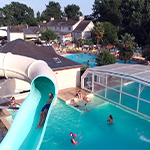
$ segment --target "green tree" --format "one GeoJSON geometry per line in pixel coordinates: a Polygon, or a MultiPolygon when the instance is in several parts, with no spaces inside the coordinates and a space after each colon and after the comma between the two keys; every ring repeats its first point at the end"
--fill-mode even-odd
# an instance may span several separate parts
{"type": "Polygon", "coordinates": [[[3,14],[3,10],[4,9],[0,8],[0,26],[4,25],[4,19],[3,14]]]}
{"type": "Polygon", "coordinates": [[[48,5],[46,5],[46,9],[42,12],[41,17],[43,20],[50,21],[51,17],[54,17],[54,19],[60,19],[61,17],[62,12],[61,11],[61,7],[59,3],[57,2],[55,3],[54,1],[50,1],[48,5]]]}
{"type": "Polygon", "coordinates": [[[84,39],[80,38],[79,39],[75,41],[76,46],[79,47],[83,46],[84,44],[84,39]]]}
{"type": "Polygon", "coordinates": [[[3,8],[4,24],[7,25],[18,25],[25,24],[32,25],[33,23],[35,24],[34,12],[33,9],[32,10],[29,6],[28,8],[25,4],[22,4],[18,2],[11,2],[11,4],[7,5],[6,4],[4,8],[3,6],[3,8]]]}
{"type": "Polygon", "coordinates": [[[99,44],[99,40],[103,37],[104,33],[104,29],[102,24],[100,22],[96,22],[96,24],[93,29],[92,32],[92,36],[96,41],[97,44],[99,44]]]}
{"type": "Polygon", "coordinates": [[[41,18],[39,10],[36,15],[37,15],[36,20],[39,25],[41,22],[41,18]]]}
{"type": "Polygon", "coordinates": [[[48,43],[52,40],[55,40],[57,37],[56,33],[50,29],[51,30],[47,29],[45,31],[41,32],[40,40],[41,39],[42,40],[46,40],[47,44],[48,43]]]}
{"type": "Polygon", "coordinates": [[[104,34],[102,38],[103,44],[105,45],[110,44],[114,44],[118,43],[118,42],[117,27],[112,24],[109,22],[103,22],[102,25],[103,23],[104,30],[104,34]]]}
{"type": "Polygon", "coordinates": [[[150,61],[150,45],[146,45],[146,47],[145,45],[142,51],[142,57],[143,57],[148,61],[150,61]]]}
{"type": "Polygon", "coordinates": [[[126,32],[124,36],[122,35],[121,34],[121,38],[119,46],[119,50],[120,50],[119,54],[119,58],[120,60],[124,60],[124,62],[125,64],[127,60],[130,60],[133,55],[135,50],[135,46],[137,46],[135,42],[134,41],[135,37],[127,33],[126,32]]]}
{"type": "Polygon", "coordinates": [[[122,27],[123,30],[121,34],[127,32],[134,35],[135,36],[135,40],[138,44],[143,45],[145,45],[150,32],[149,26],[150,20],[150,1],[148,0],[123,0],[120,9],[122,13],[123,16],[122,27]]]}
{"type": "Polygon", "coordinates": [[[99,55],[97,59],[96,57],[97,66],[100,66],[112,64],[116,63],[116,59],[114,55],[110,54],[110,52],[108,51],[102,51],[99,55]]]}
{"type": "Polygon", "coordinates": [[[85,40],[85,43],[83,44],[88,45],[92,45],[90,46],[94,45],[94,44],[92,40],[85,40]]]}
{"type": "Polygon", "coordinates": [[[84,18],[84,20],[94,20],[93,16],[91,15],[85,15],[84,18]]]}
{"type": "Polygon", "coordinates": [[[131,44],[135,47],[138,45],[134,42],[135,38],[134,36],[128,33],[123,34],[125,35],[121,35],[121,40],[119,40],[120,43],[129,44],[131,44]]]}
{"type": "Polygon", "coordinates": [[[120,49],[119,54],[119,58],[120,60],[124,60],[124,64],[125,62],[126,64],[127,60],[130,60],[134,53],[135,49],[132,44],[123,44],[123,43],[119,45],[119,51],[120,49]]]}
{"type": "Polygon", "coordinates": [[[139,44],[141,46],[145,45],[149,43],[150,30],[149,26],[150,22],[150,1],[148,0],[95,0],[93,7],[93,13],[91,14],[93,18],[93,21],[107,22],[109,21],[119,29],[118,34],[119,39],[120,37],[120,36],[127,32],[127,33],[132,34],[135,36],[135,42],[139,44]]]}
{"type": "Polygon", "coordinates": [[[74,4],[71,5],[66,5],[68,6],[64,7],[64,11],[68,18],[69,19],[78,19],[80,14],[81,16],[82,14],[80,11],[80,7],[74,4]]]}
{"type": "Polygon", "coordinates": [[[93,7],[93,12],[92,14],[95,22],[96,21],[104,22],[106,21],[110,22],[114,25],[118,25],[122,24],[122,18],[123,20],[121,12],[119,8],[121,4],[122,0],[95,0],[93,7]]]}

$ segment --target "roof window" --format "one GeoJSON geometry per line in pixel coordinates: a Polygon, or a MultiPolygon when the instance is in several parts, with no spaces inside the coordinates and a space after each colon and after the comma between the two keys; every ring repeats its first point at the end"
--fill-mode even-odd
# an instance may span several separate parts
{"type": "Polygon", "coordinates": [[[57,63],[61,63],[61,61],[58,57],[54,57],[53,60],[57,63]]]}

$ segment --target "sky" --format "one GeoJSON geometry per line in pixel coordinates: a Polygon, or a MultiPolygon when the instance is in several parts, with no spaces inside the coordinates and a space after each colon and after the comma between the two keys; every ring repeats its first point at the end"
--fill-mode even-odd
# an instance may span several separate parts
{"type": "Polygon", "coordinates": [[[36,18],[36,14],[39,10],[41,14],[42,12],[42,11],[46,9],[46,6],[44,6],[49,4],[49,1],[59,2],[58,3],[60,4],[62,12],[63,10],[64,12],[64,7],[66,7],[68,5],[74,4],[79,6],[80,7],[80,11],[84,14],[82,15],[90,15],[92,12],[93,5],[95,0],[4,0],[0,0],[0,8],[2,8],[7,4],[9,5],[12,1],[21,3],[25,4],[29,7],[30,7],[34,10],[35,16],[36,18]]]}

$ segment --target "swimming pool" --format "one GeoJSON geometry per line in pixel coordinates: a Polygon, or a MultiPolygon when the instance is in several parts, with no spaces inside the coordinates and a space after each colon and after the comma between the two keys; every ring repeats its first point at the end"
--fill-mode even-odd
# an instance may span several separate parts
{"type": "MultiPolygon", "coordinates": [[[[89,66],[92,67],[96,67],[96,63],[97,64],[94,60],[93,62],[94,57],[96,59],[98,56],[94,54],[90,54],[90,55],[87,53],[78,53],[78,54],[64,55],[62,56],[64,57],[74,61],[80,63],[84,65],[87,65],[87,61],[89,60],[89,66]]],[[[134,64],[137,62],[129,61],[131,62],[127,61],[128,64],[134,64]]],[[[122,60],[117,60],[117,63],[124,63],[124,61],[122,60]]]]}
{"type": "Polygon", "coordinates": [[[53,107],[47,126],[45,134],[41,145],[40,150],[51,149],[82,149],[113,149],[150,149],[150,132],[149,128],[150,122],[147,120],[143,119],[124,110],[119,107],[112,104],[97,96],[89,96],[91,102],[87,105],[90,111],[86,113],[82,113],[74,109],[73,109],[64,102],[62,100],[58,99],[53,107]],[[76,146],[72,145],[69,134],[70,132],[77,133],[77,140],[82,134],[82,139],[80,139],[80,143],[76,146]],[[106,120],[111,113],[114,119],[114,125],[109,125],[106,120]],[[105,103],[97,102],[98,100],[105,101],[105,103]]]}
{"type": "Polygon", "coordinates": [[[114,105],[107,103],[104,105],[98,105],[97,107],[90,109],[90,111],[86,113],[81,113],[70,107],[65,104],[65,103],[58,99],[55,105],[54,105],[48,122],[47,127],[43,141],[40,150],[51,149],[69,149],[67,150],[74,149],[150,149],[150,132],[149,128],[150,122],[146,120],[140,118],[114,105]],[[77,133],[77,140],[82,134],[82,139],[80,139],[80,143],[76,146],[72,145],[69,134],[70,132],[77,133]],[[111,113],[114,118],[114,124],[110,125],[106,122],[107,118],[111,113]]]}
{"type": "Polygon", "coordinates": [[[15,111],[12,109],[7,109],[7,110],[11,115],[12,117],[10,118],[14,119],[18,111],[19,110],[15,110],[15,111]]]}
{"type": "Polygon", "coordinates": [[[80,63],[84,65],[87,65],[87,61],[89,60],[89,66],[91,67],[95,67],[96,66],[96,62],[92,60],[95,58],[95,60],[98,56],[93,54],[83,53],[76,53],[78,54],[64,55],[62,56],[66,58],[67,58],[76,62],[80,63]]]}

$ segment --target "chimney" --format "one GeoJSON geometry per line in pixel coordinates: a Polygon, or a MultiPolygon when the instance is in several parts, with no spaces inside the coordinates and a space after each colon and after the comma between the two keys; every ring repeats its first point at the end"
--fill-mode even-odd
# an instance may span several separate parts
{"type": "Polygon", "coordinates": [[[51,21],[55,20],[54,19],[54,17],[51,17],[51,21]]]}
{"type": "Polygon", "coordinates": [[[39,29],[40,28],[40,24],[38,24],[39,29]]]}
{"type": "Polygon", "coordinates": [[[27,30],[28,28],[28,24],[26,24],[27,30]]]}
{"type": "Polygon", "coordinates": [[[83,21],[84,19],[84,17],[79,15],[79,21],[83,21]]]}
{"type": "Polygon", "coordinates": [[[46,23],[46,20],[43,20],[43,23],[46,23]]]}
{"type": "Polygon", "coordinates": [[[68,21],[68,17],[65,17],[65,21],[68,21]]]}

